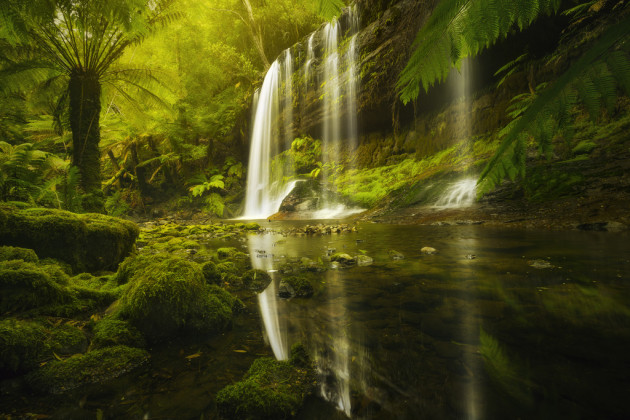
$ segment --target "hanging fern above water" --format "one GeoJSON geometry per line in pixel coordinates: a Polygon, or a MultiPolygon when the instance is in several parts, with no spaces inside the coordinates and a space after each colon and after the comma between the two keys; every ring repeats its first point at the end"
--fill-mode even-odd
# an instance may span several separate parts
{"type": "Polygon", "coordinates": [[[609,27],[576,62],[552,84],[533,97],[528,105],[512,116],[516,118],[499,134],[503,137],[501,144],[480,176],[478,193],[483,194],[491,190],[505,178],[513,180],[518,176],[525,176],[524,142],[531,138],[536,142],[540,154],[550,157],[553,151],[552,139],[555,134],[566,128],[571,123],[570,112],[577,105],[581,103],[594,121],[600,115],[602,108],[612,111],[616,102],[618,86],[630,96],[630,16],[609,27]]]}
{"type": "Polygon", "coordinates": [[[492,45],[501,38],[506,37],[513,28],[517,27],[521,30],[531,24],[539,15],[557,13],[561,0],[442,0],[435,8],[428,21],[419,31],[414,42],[412,54],[406,66],[400,74],[397,86],[401,100],[406,104],[418,97],[421,87],[426,91],[434,84],[445,79],[453,66],[458,66],[463,58],[476,55],[484,49],[492,45]]]}

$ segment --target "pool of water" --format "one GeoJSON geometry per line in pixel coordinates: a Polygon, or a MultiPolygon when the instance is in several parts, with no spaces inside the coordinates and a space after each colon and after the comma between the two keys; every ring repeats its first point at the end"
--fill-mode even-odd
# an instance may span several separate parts
{"type": "Polygon", "coordinates": [[[215,418],[214,394],[224,385],[240,379],[255,357],[283,354],[294,342],[303,342],[318,365],[320,398],[311,398],[297,417],[301,419],[356,418],[360,419],[523,418],[625,418],[630,411],[630,238],[626,233],[548,232],[492,229],[481,226],[428,227],[360,224],[356,233],[296,237],[281,231],[309,222],[272,222],[264,225],[277,231],[247,237],[231,244],[248,250],[254,265],[271,271],[275,280],[265,294],[246,302],[248,309],[238,317],[233,330],[216,337],[196,337],[170,344],[154,353],[150,367],[104,387],[94,387],[48,399],[25,396],[11,400],[62,418],[80,418],[100,412],[103,418],[215,418]],[[372,265],[330,269],[317,275],[316,293],[310,298],[280,299],[276,292],[284,264],[306,257],[330,266],[327,256],[333,249],[353,255],[366,254],[373,259],[372,265]],[[422,253],[423,246],[436,248],[436,254],[422,253]],[[392,249],[405,256],[401,259],[392,259],[392,249]]]}

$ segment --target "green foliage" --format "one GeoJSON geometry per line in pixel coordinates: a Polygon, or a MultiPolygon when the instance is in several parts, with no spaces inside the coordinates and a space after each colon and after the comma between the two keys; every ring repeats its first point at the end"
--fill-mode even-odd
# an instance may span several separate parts
{"type": "Polygon", "coordinates": [[[131,209],[128,203],[122,199],[122,195],[121,191],[116,191],[106,199],[105,204],[105,209],[108,215],[115,217],[121,216],[127,213],[131,209]]]}
{"type": "Polygon", "coordinates": [[[318,12],[321,17],[326,20],[331,20],[339,16],[341,12],[345,5],[343,0],[318,0],[318,12]]]}
{"type": "Polygon", "coordinates": [[[426,91],[435,83],[444,80],[453,66],[459,66],[463,58],[476,55],[484,49],[492,45],[499,39],[508,35],[516,24],[520,30],[530,25],[539,15],[557,12],[560,4],[560,0],[442,0],[434,9],[428,21],[419,31],[414,42],[412,54],[397,83],[400,97],[405,104],[417,98],[421,87],[426,91]]]}
{"type": "Polygon", "coordinates": [[[53,361],[28,375],[27,379],[31,385],[40,390],[58,394],[87,384],[102,383],[120,376],[147,362],[149,356],[147,352],[140,349],[124,346],[116,346],[95,350],[84,354],[76,355],[61,361],[53,361]]]}
{"type": "MultiPolygon", "coordinates": [[[[578,104],[582,103],[594,121],[599,116],[602,108],[612,113],[617,97],[617,86],[626,89],[630,86],[630,57],[627,50],[627,40],[630,33],[630,18],[626,18],[607,29],[569,69],[550,85],[537,89],[538,93],[527,101],[526,106],[515,109],[512,115],[515,119],[500,133],[503,138],[500,146],[481,174],[479,181],[478,193],[482,194],[491,190],[506,177],[514,179],[525,174],[525,157],[527,144],[530,138],[536,141],[539,153],[550,159],[553,152],[553,139],[556,134],[570,125],[572,109],[578,104]]],[[[517,97],[517,101],[522,100],[522,95],[517,97]]],[[[625,91],[630,94],[630,90],[625,91]]]]}

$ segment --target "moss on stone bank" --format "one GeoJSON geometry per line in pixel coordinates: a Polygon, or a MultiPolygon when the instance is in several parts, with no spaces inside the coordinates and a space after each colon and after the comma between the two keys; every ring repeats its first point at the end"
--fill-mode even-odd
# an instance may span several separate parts
{"type": "Polygon", "coordinates": [[[28,375],[27,380],[36,389],[52,393],[61,393],[86,384],[103,382],[117,377],[147,362],[149,355],[145,350],[123,346],[116,346],[93,351],[82,355],[76,355],[64,360],[51,362],[28,375]]]}
{"type": "Polygon", "coordinates": [[[293,417],[303,404],[305,397],[311,393],[315,384],[313,371],[304,349],[301,345],[295,345],[291,350],[291,357],[289,361],[280,361],[270,358],[262,358],[256,359],[242,380],[221,390],[217,395],[217,403],[220,415],[229,419],[249,420],[260,419],[285,419],[293,417]]]}
{"type": "Polygon", "coordinates": [[[75,272],[109,270],[114,271],[123,258],[129,254],[139,233],[137,226],[131,222],[98,214],[77,214],[61,210],[37,208],[21,209],[3,203],[0,207],[0,243],[15,246],[32,249],[41,258],[49,257],[63,261],[69,264],[75,272]]]}

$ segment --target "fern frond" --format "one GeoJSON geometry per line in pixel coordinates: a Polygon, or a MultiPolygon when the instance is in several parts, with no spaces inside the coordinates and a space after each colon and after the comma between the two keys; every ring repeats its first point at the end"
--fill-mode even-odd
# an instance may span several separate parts
{"type": "Polygon", "coordinates": [[[318,0],[318,14],[325,20],[331,20],[341,14],[341,10],[345,7],[344,0],[318,0]]]}
{"type": "Polygon", "coordinates": [[[503,179],[505,175],[503,166],[506,159],[514,160],[514,142],[520,141],[523,135],[530,134],[538,143],[539,151],[549,157],[552,152],[551,141],[554,135],[568,119],[569,109],[580,99],[593,119],[600,113],[602,104],[609,107],[616,96],[615,80],[627,80],[630,76],[627,53],[622,50],[613,50],[618,45],[624,45],[630,35],[630,16],[621,21],[607,29],[575,63],[552,84],[533,99],[522,114],[509,125],[499,147],[482,172],[478,182],[487,191],[503,179]]]}
{"type": "Polygon", "coordinates": [[[412,46],[413,52],[406,66],[401,73],[397,82],[398,95],[405,104],[417,98],[421,87],[426,91],[437,82],[443,81],[448,75],[452,67],[458,65],[463,58],[474,56],[493,44],[499,39],[506,36],[515,25],[522,29],[532,23],[539,15],[552,13],[558,10],[560,0],[443,0],[437,5],[426,24],[420,29],[412,46]]]}

